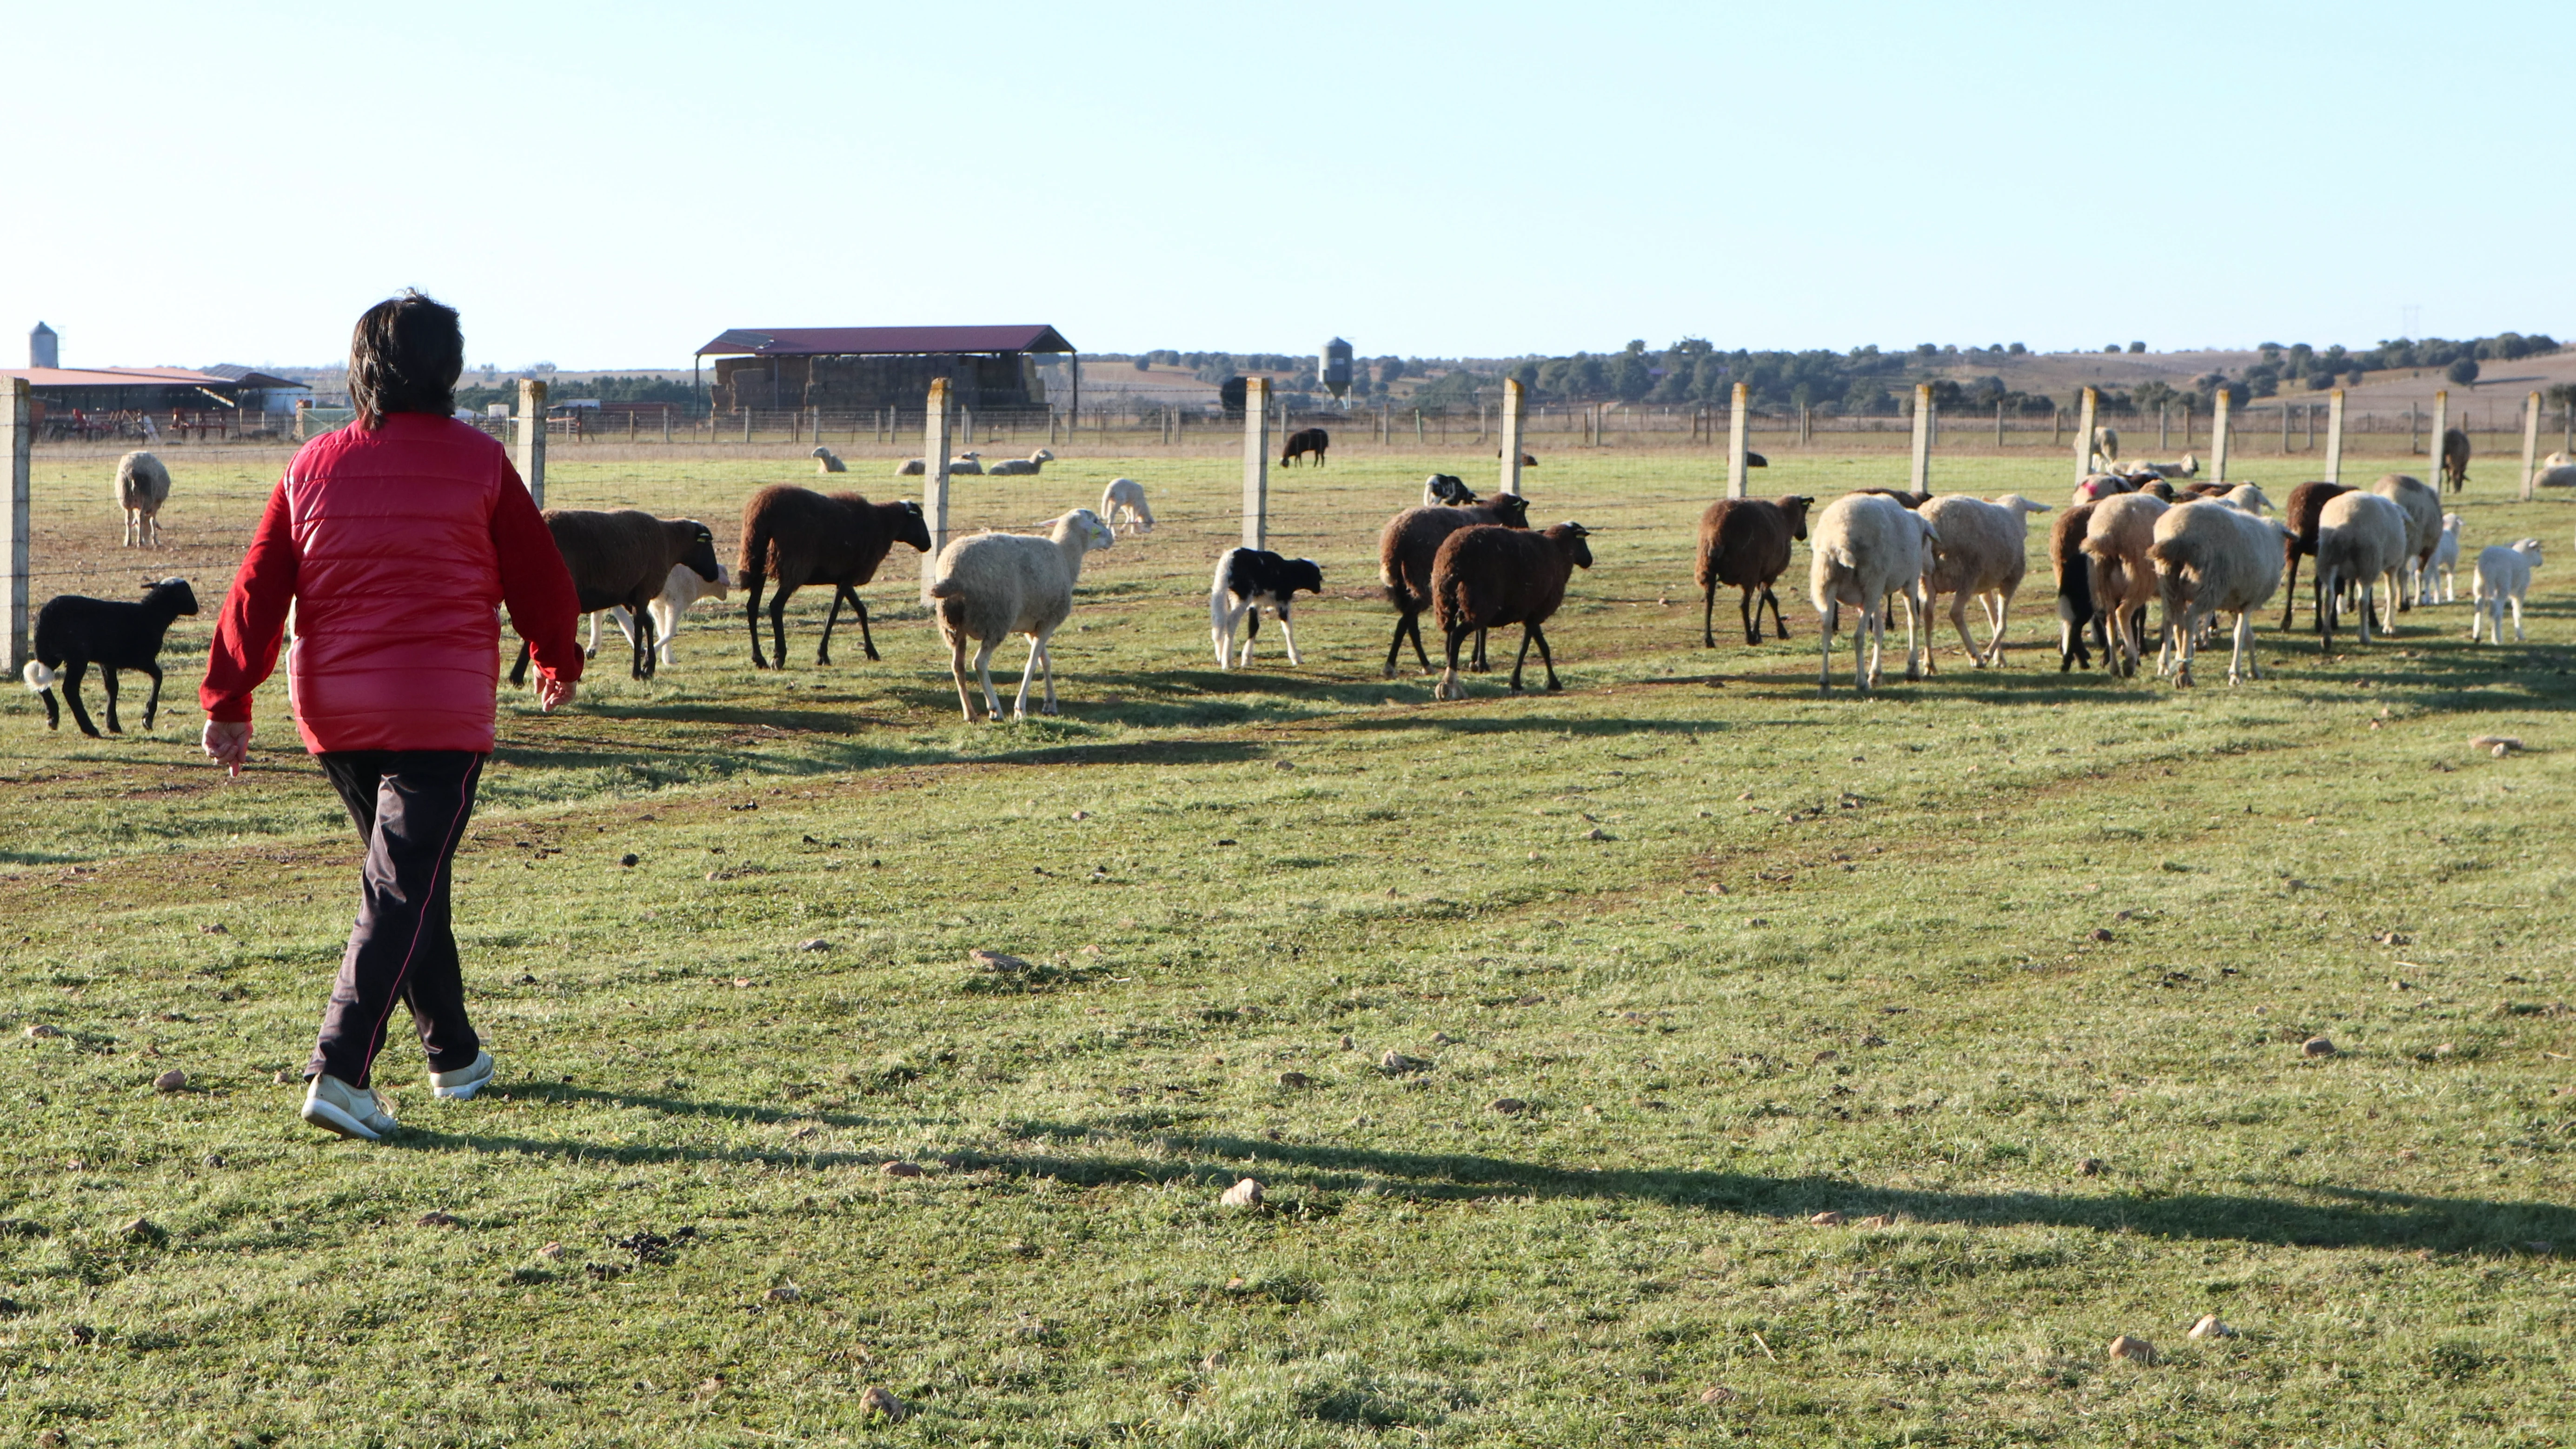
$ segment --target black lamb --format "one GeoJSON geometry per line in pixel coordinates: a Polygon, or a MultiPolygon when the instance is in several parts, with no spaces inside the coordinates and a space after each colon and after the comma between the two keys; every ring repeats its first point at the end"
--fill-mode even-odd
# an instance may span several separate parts
{"type": "Polygon", "coordinates": [[[33,657],[24,670],[25,683],[45,702],[49,729],[59,727],[59,713],[51,686],[61,683],[73,717],[85,735],[100,737],[78,691],[86,670],[95,663],[103,671],[108,731],[123,733],[118,717],[118,671],[129,668],[151,677],[143,728],[153,727],[164,673],[157,660],[168,628],[177,615],[197,615],[199,605],[187,580],[174,577],[150,584],[140,602],[111,601],[65,594],[47,602],[36,617],[33,657]]]}

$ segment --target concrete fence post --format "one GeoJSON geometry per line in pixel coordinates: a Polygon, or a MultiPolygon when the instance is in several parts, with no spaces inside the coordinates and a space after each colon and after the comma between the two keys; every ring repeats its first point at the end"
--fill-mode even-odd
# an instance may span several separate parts
{"type": "Polygon", "coordinates": [[[1246,380],[1242,523],[1241,546],[1255,550],[1266,548],[1267,485],[1270,442],[1270,378],[1256,377],[1246,380]]]}
{"type": "Polygon", "coordinates": [[[1499,492],[1515,495],[1519,494],[1525,397],[1524,385],[1517,379],[1505,379],[1503,386],[1503,397],[1499,410],[1500,460],[1498,486],[1499,492]]]}
{"type": "Polygon", "coordinates": [[[2212,455],[2211,474],[2213,481],[2224,482],[2230,442],[2231,397],[2227,389],[2223,385],[2216,391],[2214,399],[2211,448],[2212,455]]]}
{"type": "Polygon", "coordinates": [[[950,379],[931,379],[927,395],[924,440],[925,510],[933,547],[924,557],[924,579],[928,580],[930,563],[948,542],[950,522],[949,470],[951,446],[950,379]]]}
{"type": "Polygon", "coordinates": [[[1996,404],[1994,424],[1994,444],[1997,449],[2005,447],[2005,427],[2004,404],[2000,401],[1996,404]]]}
{"type": "Polygon", "coordinates": [[[2075,481],[2079,483],[2093,471],[2091,462],[2098,404],[2098,390],[2092,387],[2087,387],[2082,390],[2074,451],[2075,465],[2075,481]]]}
{"type": "Polygon", "coordinates": [[[1921,383],[1916,385],[1913,409],[1909,490],[1919,494],[1929,492],[1929,470],[1931,451],[1931,424],[1932,408],[1930,383],[1921,383]]]}
{"type": "Polygon", "coordinates": [[[2158,407],[2158,450],[2161,455],[2169,450],[2169,419],[2170,407],[2169,403],[2160,403],[2158,407]]]}
{"type": "Polygon", "coordinates": [[[1749,384],[1737,381],[1731,388],[1728,431],[1727,476],[1727,498],[1734,499],[1747,498],[1747,432],[1749,424],[1749,384]]]}
{"type": "Polygon", "coordinates": [[[13,681],[31,660],[31,453],[34,430],[31,387],[27,378],[0,378],[0,384],[0,451],[6,454],[8,500],[0,552],[4,552],[7,575],[5,597],[0,597],[0,651],[5,651],[8,674],[13,681]]]}
{"type": "Polygon", "coordinates": [[[2339,484],[2345,422],[2346,392],[2340,387],[2331,392],[2329,401],[2324,474],[2326,481],[2339,484]]]}
{"type": "Polygon", "coordinates": [[[2539,429],[2543,404],[2542,394],[2534,389],[2526,397],[2519,496],[2522,501],[2530,501],[2534,495],[2534,475],[2538,460],[2539,429]]]}
{"type": "Polygon", "coordinates": [[[2434,463],[2435,487],[2440,487],[2440,461],[2449,425],[2448,392],[2444,389],[2436,391],[2430,435],[2430,444],[2426,451],[2428,459],[2434,463]]]}
{"type": "Polygon", "coordinates": [[[548,383],[537,379],[524,379],[519,382],[517,455],[516,465],[534,503],[541,509],[545,508],[546,423],[548,383]]]}

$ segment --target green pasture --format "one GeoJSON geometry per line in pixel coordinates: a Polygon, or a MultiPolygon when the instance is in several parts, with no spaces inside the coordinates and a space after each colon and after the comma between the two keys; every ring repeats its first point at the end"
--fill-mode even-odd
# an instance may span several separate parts
{"type": "MultiPolygon", "coordinates": [[[[2549,543],[2524,646],[2469,646],[2465,602],[2405,614],[2392,640],[2329,657],[2261,620],[2263,683],[2192,690],[2057,670],[2045,563],[2021,596],[2008,668],[1977,671],[1945,633],[1934,677],[1854,699],[1847,646],[1821,701],[1803,547],[1782,590],[1794,638],[1749,649],[1722,600],[1717,650],[1701,649],[1689,551],[1719,470],[1706,452],[1551,452],[1527,478],[1534,520],[1586,522],[1598,560],[1550,630],[1567,690],[1435,704],[1411,661],[1389,682],[1373,540],[1434,467],[1486,481],[1490,447],[1273,472],[1274,546],[1324,564],[1328,596],[1300,607],[1304,666],[1214,670],[1204,592],[1241,488],[1232,457],[1065,457],[1037,478],[957,482],[960,525],[1025,527],[1135,476],[1167,523],[1094,559],[1056,652],[1061,718],[967,727],[902,552],[868,591],[884,659],[814,664],[822,591],[797,598],[785,672],[749,670],[738,598],[690,617],[675,666],[638,685],[606,648],[572,709],[545,717],[515,693],[458,877],[458,929],[501,1085],[472,1104],[433,1103],[408,1041],[383,1059],[406,1131],[371,1148],[299,1124],[299,1070],[353,910],[355,842],[269,688],[250,771],[230,782],[194,752],[206,617],[173,630],[162,720],[106,742],[47,732],[31,695],[0,704],[0,1441],[81,1445],[712,1445],[2565,1444],[2576,1421],[2576,1017],[2570,1017],[2576,593],[2559,582],[2576,507],[2466,494],[2467,550],[2531,533],[2549,543]],[[2117,1334],[2152,1340],[2156,1362],[2110,1361],[2117,1334]],[[1218,1194],[1248,1175],[1266,1203],[1230,1211],[1218,1194]]],[[[212,614],[279,456],[180,451],[164,556],[119,551],[102,460],[38,458],[38,591],[129,592],[144,572],[186,572],[212,614]]],[[[548,501],[700,516],[729,554],[753,487],[814,478],[802,458],[655,455],[559,451],[548,501]]],[[[1902,456],[1778,452],[1756,487],[1821,494],[1902,480],[1902,456]]],[[[2034,456],[1941,460],[1936,486],[2065,501],[2067,463],[2034,456]]],[[[2314,460],[2254,455],[2233,469],[2284,496],[2314,460]]],[[[878,457],[840,482],[901,497],[878,457]]]]}

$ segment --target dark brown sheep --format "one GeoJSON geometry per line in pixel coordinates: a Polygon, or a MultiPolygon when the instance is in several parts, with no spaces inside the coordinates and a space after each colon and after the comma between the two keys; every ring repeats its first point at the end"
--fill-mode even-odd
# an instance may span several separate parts
{"type": "MultiPolygon", "coordinates": [[[[655,628],[647,605],[662,594],[675,567],[687,567],[711,584],[723,577],[708,527],[692,519],[663,520],[641,511],[547,510],[544,517],[575,585],[582,613],[624,606],[634,617],[630,674],[637,681],[652,678],[657,657],[655,628]]],[[[524,684],[530,651],[524,640],[509,677],[513,686],[524,684]]]]}
{"type": "Polygon", "coordinates": [[[2313,556],[2316,551],[2321,516],[2327,503],[2340,494],[2353,491],[2349,486],[2320,480],[2298,484],[2289,494],[2283,515],[2289,534],[2283,541],[2285,560],[2285,606],[2280,628],[2286,632],[2291,628],[2296,599],[2296,580],[2301,556],[2313,556]]]}
{"type": "Polygon", "coordinates": [[[2088,633],[2104,640],[2104,651],[2108,652],[2107,640],[2091,593],[2091,569],[2081,546],[2096,506],[2088,501],[2070,508],[2053,524],[2050,539],[2050,557],[2058,588],[2057,611],[2060,622],[2061,673],[2069,672],[2078,661],[2090,670],[2092,654],[2086,642],[2088,633]]]}
{"type": "Polygon", "coordinates": [[[881,657],[873,644],[867,613],[856,590],[870,581],[896,541],[927,553],[932,542],[919,504],[910,500],[876,505],[857,493],[823,494],[791,485],[774,485],[753,495],[744,506],[739,574],[746,595],[746,620],[756,669],[773,667],[761,652],[759,619],[764,581],[776,588],[768,609],[777,668],[785,668],[784,612],[789,596],[808,583],[828,583],[835,591],[817,655],[818,665],[828,665],[830,635],[845,602],[861,628],[864,653],[872,661],[881,657]]]}
{"type": "Polygon", "coordinates": [[[2470,438],[2464,430],[2457,428],[2448,428],[2442,438],[2439,482],[2442,487],[2455,492],[2464,489],[2471,453],[2470,438]]]}
{"type": "MultiPolygon", "coordinates": [[[[1431,669],[1419,626],[1419,615],[1432,607],[1431,580],[1435,558],[1442,543],[1455,531],[1472,526],[1493,525],[1526,529],[1527,499],[1516,494],[1501,494],[1473,507],[1415,507],[1397,513],[1384,528],[1380,539],[1381,582],[1399,615],[1384,669],[1386,678],[1394,675],[1401,646],[1409,633],[1425,673],[1431,669]]],[[[1483,651],[1480,639],[1474,667],[1483,668],[1483,651]]]]}
{"type": "Polygon", "coordinates": [[[1281,460],[1282,466],[1292,465],[1301,455],[1312,454],[1316,466],[1324,466],[1330,439],[1327,430],[1320,428],[1308,428],[1289,434],[1285,440],[1281,460]]]}
{"type": "Polygon", "coordinates": [[[1814,499],[1791,494],[1777,500],[1731,499],[1713,502],[1704,513],[1699,532],[1697,579],[1704,592],[1703,645],[1714,649],[1713,614],[1715,593],[1720,584],[1741,589],[1740,608],[1748,645],[1760,644],[1759,610],[1762,604],[1769,605],[1778,639],[1788,639],[1773,585],[1791,562],[1791,542],[1807,538],[1807,515],[1814,499]]]}
{"type": "Polygon", "coordinates": [[[1436,621],[1446,636],[1446,668],[1434,692],[1437,699],[1464,699],[1464,688],[1459,679],[1459,654],[1466,635],[1517,622],[1525,632],[1508,687],[1520,691],[1525,657],[1533,641],[1539,646],[1550,692],[1561,689],[1541,626],[1560,605],[1573,568],[1593,565],[1585,527],[1569,521],[1537,533],[1500,525],[1480,525],[1454,531],[1441,545],[1435,559],[1431,586],[1436,621]]]}

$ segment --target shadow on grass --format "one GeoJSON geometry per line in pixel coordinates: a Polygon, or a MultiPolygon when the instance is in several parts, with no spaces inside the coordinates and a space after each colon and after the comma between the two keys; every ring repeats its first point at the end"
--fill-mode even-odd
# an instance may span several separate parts
{"type": "MultiPolygon", "coordinates": [[[[1778,1177],[1719,1171],[1651,1168],[1579,1171],[1476,1154],[1428,1154],[1211,1136],[1159,1138],[1169,1156],[1150,1158],[966,1151],[945,1158],[948,1168],[1092,1186],[1231,1181],[1249,1159],[1298,1168],[1308,1189],[1345,1193],[1367,1189],[1420,1201],[1464,1203],[1499,1198],[1618,1200],[1793,1222],[1830,1208],[1851,1217],[1889,1213],[1917,1223],[2078,1228],[2174,1240],[2226,1240],[2286,1246],[2520,1253],[2536,1243],[2576,1241],[2576,1208],[2553,1203],[2434,1197],[2315,1183],[2248,1184],[2250,1192],[2149,1195],[2117,1193],[1955,1192],[1876,1187],[1827,1176],[1778,1177]]],[[[621,1164],[726,1164],[817,1169],[874,1166],[884,1154],[602,1143],[407,1130],[389,1145],[423,1151],[507,1152],[621,1164]]],[[[512,1100],[612,1102],[683,1116],[762,1124],[809,1120],[851,1130],[886,1130],[892,1123],[835,1112],[767,1109],[539,1084],[494,1094],[512,1100]]],[[[1059,1142],[1134,1141],[1132,1133],[1097,1123],[1017,1123],[1018,1137],[1059,1142]]]]}

